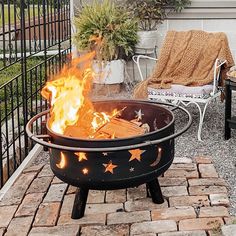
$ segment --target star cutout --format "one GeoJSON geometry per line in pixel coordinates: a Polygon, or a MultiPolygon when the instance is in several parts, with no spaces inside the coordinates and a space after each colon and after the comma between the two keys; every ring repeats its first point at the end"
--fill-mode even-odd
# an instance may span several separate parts
{"type": "Polygon", "coordinates": [[[105,152],[101,153],[105,156],[108,156],[108,153],[105,152]]]}
{"type": "Polygon", "coordinates": [[[111,160],[108,164],[103,164],[103,165],[105,168],[105,172],[103,173],[108,172],[109,172],[113,174],[113,169],[117,167],[117,165],[113,165],[111,160]]]}
{"type": "Polygon", "coordinates": [[[88,170],[87,168],[84,168],[82,171],[84,175],[87,175],[89,171],[88,170]]]}
{"type": "Polygon", "coordinates": [[[84,160],[88,160],[86,156],[86,153],[82,152],[78,152],[74,154],[77,156],[78,156],[79,163],[80,162],[82,162],[84,160]]]}
{"type": "Polygon", "coordinates": [[[132,167],[128,170],[131,172],[135,171],[134,170],[134,168],[132,167]]]}
{"type": "Polygon", "coordinates": [[[138,149],[133,149],[135,150],[131,150],[129,151],[132,156],[130,157],[129,162],[135,160],[135,159],[139,161],[141,161],[141,155],[146,151],[138,149]]]}
{"type": "Polygon", "coordinates": [[[135,111],[136,114],[135,119],[136,117],[138,121],[141,120],[142,120],[142,116],[144,115],[141,110],[141,108],[139,111],[135,111]]]}

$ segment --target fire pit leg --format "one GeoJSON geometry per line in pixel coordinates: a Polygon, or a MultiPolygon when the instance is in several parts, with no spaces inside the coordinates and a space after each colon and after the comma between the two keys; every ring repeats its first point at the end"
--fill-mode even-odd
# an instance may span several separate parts
{"type": "Polygon", "coordinates": [[[147,183],[146,186],[146,194],[148,198],[151,197],[149,190],[149,187],[147,183]]]}
{"type": "Polygon", "coordinates": [[[160,204],[164,202],[164,200],[161,189],[159,184],[158,179],[156,179],[152,180],[153,181],[147,183],[149,189],[150,195],[151,193],[152,201],[155,203],[160,204]]]}
{"type": "Polygon", "coordinates": [[[74,219],[79,219],[83,217],[84,215],[86,204],[87,199],[88,195],[89,189],[85,188],[77,188],[76,195],[74,200],[74,204],[73,206],[71,218],[74,219]]]}

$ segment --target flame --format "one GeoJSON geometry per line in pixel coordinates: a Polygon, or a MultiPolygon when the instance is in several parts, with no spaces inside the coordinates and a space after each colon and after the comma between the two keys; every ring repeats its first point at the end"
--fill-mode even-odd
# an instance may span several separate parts
{"type": "Polygon", "coordinates": [[[65,168],[66,164],[66,159],[65,155],[61,152],[60,159],[61,157],[60,163],[58,164],[55,165],[60,169],[61,169],[65,168]]]}
{"type": "Polygon", "coordinates": [[[91,52],[79,58],[73,60],[69,66],[65,66],[61,72],[46,83],[45,87],[42,90],[42,96],[50,102],[51,109],[50,110],[49,126],[55,133],[71,136],[80,137],[93,138],[97,130],[105,124],[109,122],[112,117],[116,116],[121,112],[116,110],[116,109],[109,114],[104,112],[96,112],[89,98],[89,93],[91,89],[94,73],[92,69],[91,63],[95,56],[95,52],[91,52]]]}
{"type": "Polygon", "coordinates": [[[115,132],[114,132],[111,137],[111,139],[115,139],[115,132]]]}
{"type": "Polygon", "coordinates": [[[98,113],[99,112],[94,112],[94,117],[92,122],[92,126],[94,130],[95,131],[96,131],[105,124],[108,123],[111,119],[112,118],[120,114],[120,113],[121,112],[116,109],[114,109],[110,115],[109,115],[104,112],[98,113]]]}

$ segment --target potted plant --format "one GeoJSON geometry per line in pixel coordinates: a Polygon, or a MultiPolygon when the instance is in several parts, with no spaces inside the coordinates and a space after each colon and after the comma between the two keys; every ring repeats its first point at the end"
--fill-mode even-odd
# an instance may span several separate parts
{"type": "Polygon", "coordinates": [[[162,23],[170,12],[180,12],[188,5],[192,2],[189,0],[126,0],[125,6],[126,5],[131,15],[131,17],[135,17],[139,19],[139,29],[138,34],[139,38],[139,42],[136,46],[136,52],[142,53],[144,49],[148,54],[148,51],[153,52],[153,50],[156,46],[157,42],[157,26],[162,23]]]}
{"type": "Polygon", "coordinates": [[[97,73],[104,76],[98,79],[97,76],[94,81],[96,83],[104,83],[108,84],[121,83],[124,81],[124,61],[123,59],[132,54],[138,41],[137,31],[138,29],[138,25],[137,20],[129,18],[129,13],[121,8],[113,2],[108,0],[105,0],[101,2],[96,1],[91,4],[84,6],[77,17],[75,19],[74,23],[76,30],[74,37],[74,43],[80,51],[92,50],[96,49],[96,60],[100,62],[94,64],[95,71],[102,70],[102,73],[97,73]]]}

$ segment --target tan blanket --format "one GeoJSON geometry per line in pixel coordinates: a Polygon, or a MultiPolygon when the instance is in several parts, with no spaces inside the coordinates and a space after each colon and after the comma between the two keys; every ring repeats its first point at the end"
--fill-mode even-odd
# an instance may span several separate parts
{"type": "Polygon", "coordinates": [[[172,84],[178,84],[190,86],[199,86],[211,83],[213,80],[214,63],[217,58],[228,61],[227,62],[224,67],[226,70],[234,64],[233,58],[230,51],[228,43],[227,37],[223,32],[215,33],[210,33],[198,30],[182,31],[184,32],[169,31],[167,34],[160,53],[157,63],[151,76],[146,80],[137,85],[134,91],[134,98],[147,98],[147,87],[162,88],[170,88],[172,84]]]}

